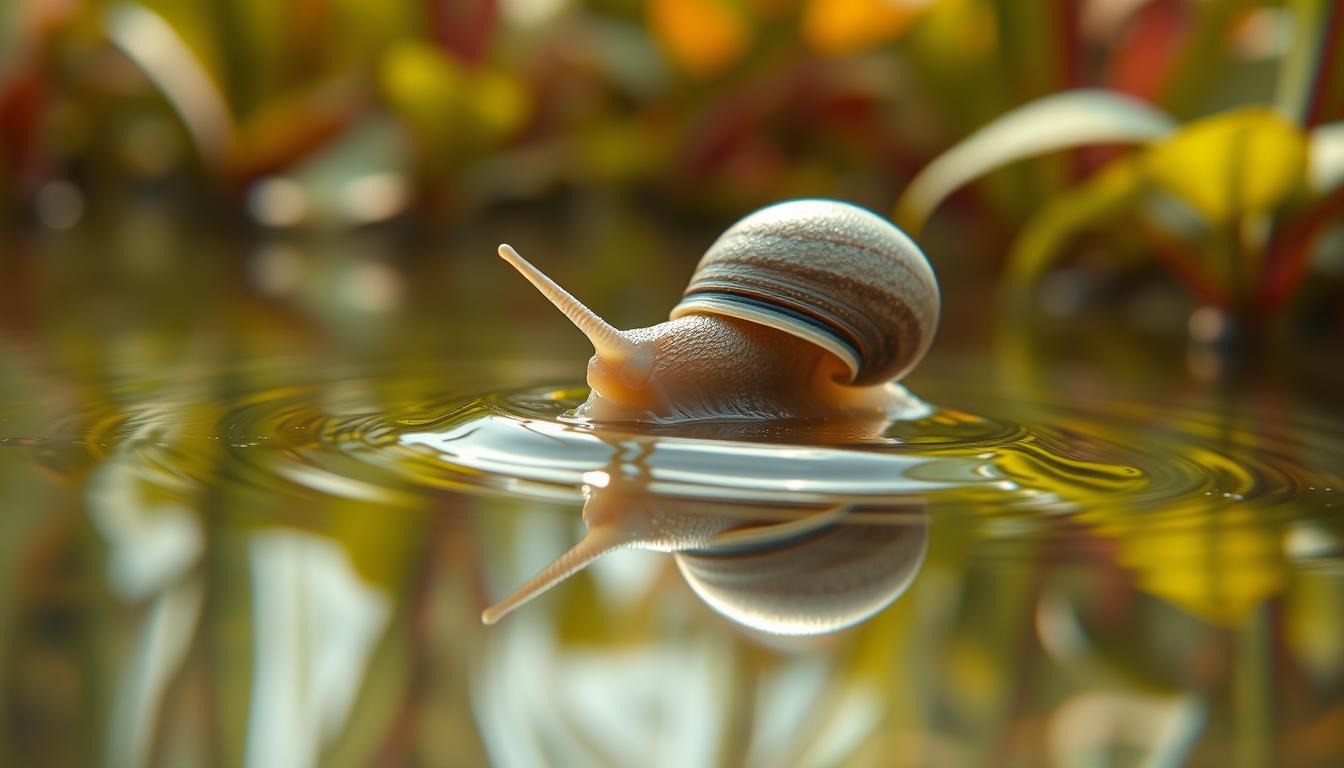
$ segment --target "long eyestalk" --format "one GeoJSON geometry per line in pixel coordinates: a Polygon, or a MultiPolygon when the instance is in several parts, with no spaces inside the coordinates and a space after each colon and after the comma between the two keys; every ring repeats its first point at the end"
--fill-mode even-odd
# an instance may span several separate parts
{"type": "Polygon", "coordinates": [[[607,323],[520,255],[508,244],[500,244],[498,254],[530,282],[585,334],[600,357],[614,361],[621,361],[640,358],[640,351],[635,344],[623,336],[620,330],[607,323]]]}
{"type": "Polygon", "coordinates": [[[482,622],[488,625],[494,624],[509,613],[538,596],[591,563],[601,556],[630,543],[630,536],[618,526],[601,526],[591,528],[579,543],[544,569],[506,599],[484,610],[481,616],[482,622]]]}

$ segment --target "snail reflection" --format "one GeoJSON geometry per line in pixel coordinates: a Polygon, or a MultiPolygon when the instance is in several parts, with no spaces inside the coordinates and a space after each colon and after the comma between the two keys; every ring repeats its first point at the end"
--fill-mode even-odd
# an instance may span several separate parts
{"type": "Polygon", "coordinates": [[[588,532],[577,544],[508,597],[483,611],[482,620],[490,625],[613,550],[629,547],[671,553],[688,585],[707,604],[731,620],[760,631],[791,635],[818,634],[838,630],[868,619],[893,602],[911,584],[923,561],[928,541],[928,519],[921,503],[872,507],[852,505],[794,506],[777,502],[719,501],[662,494],[637,457],[633,462],[619,462],[585,474],[583,516],[588,532]]]}

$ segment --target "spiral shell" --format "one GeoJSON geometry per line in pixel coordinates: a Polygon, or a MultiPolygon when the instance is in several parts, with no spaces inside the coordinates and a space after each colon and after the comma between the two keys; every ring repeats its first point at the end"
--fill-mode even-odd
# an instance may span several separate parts
{"type": "Polygon", "coordinates": [[[910,238],[886,220],[858,206],[831,200],[798,200],[769,206],[746,216],[723,233],[702,258],[681,300],[671,311],[672,320],[690,313],[724,315],[759,323],[809,341],[833,353],[849,367],[850,383],[867,386],[902,377],[918,363],[931,343],[940,313],[937,280],[925,256],[910,238]]]}

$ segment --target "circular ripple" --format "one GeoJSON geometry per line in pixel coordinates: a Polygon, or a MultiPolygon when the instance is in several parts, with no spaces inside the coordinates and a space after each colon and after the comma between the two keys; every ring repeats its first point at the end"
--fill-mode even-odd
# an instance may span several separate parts
{"type": "Polygon", "coordinates": [[[421,408],[414,412],[323,420],[319,436],[323,448],[394,471],[411,484],[553,498],[578,498],[584,485],[612,474],[645,477],[658,495],[810,503],[840,500],[880,504],[912,498],[949,503],[981,513],[1011,512],[1200,514],[1212,505],[1249,504],[1301,514],[1328,510],[1339,501],[1344,436],[1280,419],[1274,423],[1191,409],[1173,412],[1153,404],[1109,404],[1091,411],[979,400],[988,412],[1013,414],[1016,418],[979,416],[945,407],[924,418],[888,424],[880,433],[818,423],[694,424],[677,427],[594,426],[569,423],[561,417],[587,394],[582,389],[537,389],[421,408]]]}
{"type": "Polygon", "coordinates": [[[1085,407],[1015,401],[936,384],[925,387],[931,401],[962,406],[938,408],[925,418],[890,423],[880,430],[833,424],[784,422],[600,428],[567,422],[561,417],[586,397],[585,389],[537,389],[478,397],[361,406],[325,403],[318,388],[279,389],[256,393],[231,408],[165,403],[106,414],[80,414],[38,438],[5,434],[0,449],[30,451],[51,467],[73,467],[118,453],[156,485],[210,485],[225,471],[229,482],[269,492],[298,490],[396,505],[432,489],[573,501],[603,474],[645,478],[658,495],[807,504],[838,501],[880,504],[916,499],[978,515],[1158,515],[1166,522],[1207,516],[1210,509],[1254,508],[1260,521],[1333,517],[1344,504],[1344,426],[1307,412],[1273,412],[1244,405],[1212,407],[1144,401],[1094,402],[1085,407]]]}

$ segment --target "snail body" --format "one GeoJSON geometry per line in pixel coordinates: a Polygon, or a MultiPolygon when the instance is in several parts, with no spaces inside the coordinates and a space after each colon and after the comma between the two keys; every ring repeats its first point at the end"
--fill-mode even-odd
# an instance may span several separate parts
{"type": "Polygon", "coordinates": [[[900,414],[918,403],[895,382],[916,366],[932,341],[939,313],[938,287],[932,268],[918,247],[893,224],[859,207],[829,200],[796,200],[768,206],[733,224],[706,252],[669,320],[651,327],[622,331],[608,325],[505,244],[498,252],[587,334],[595,349],[586,374],[592,393],[574,415],[596,422],[625,421],[663,422],[729,418],[770,419],[900,414]]]}

